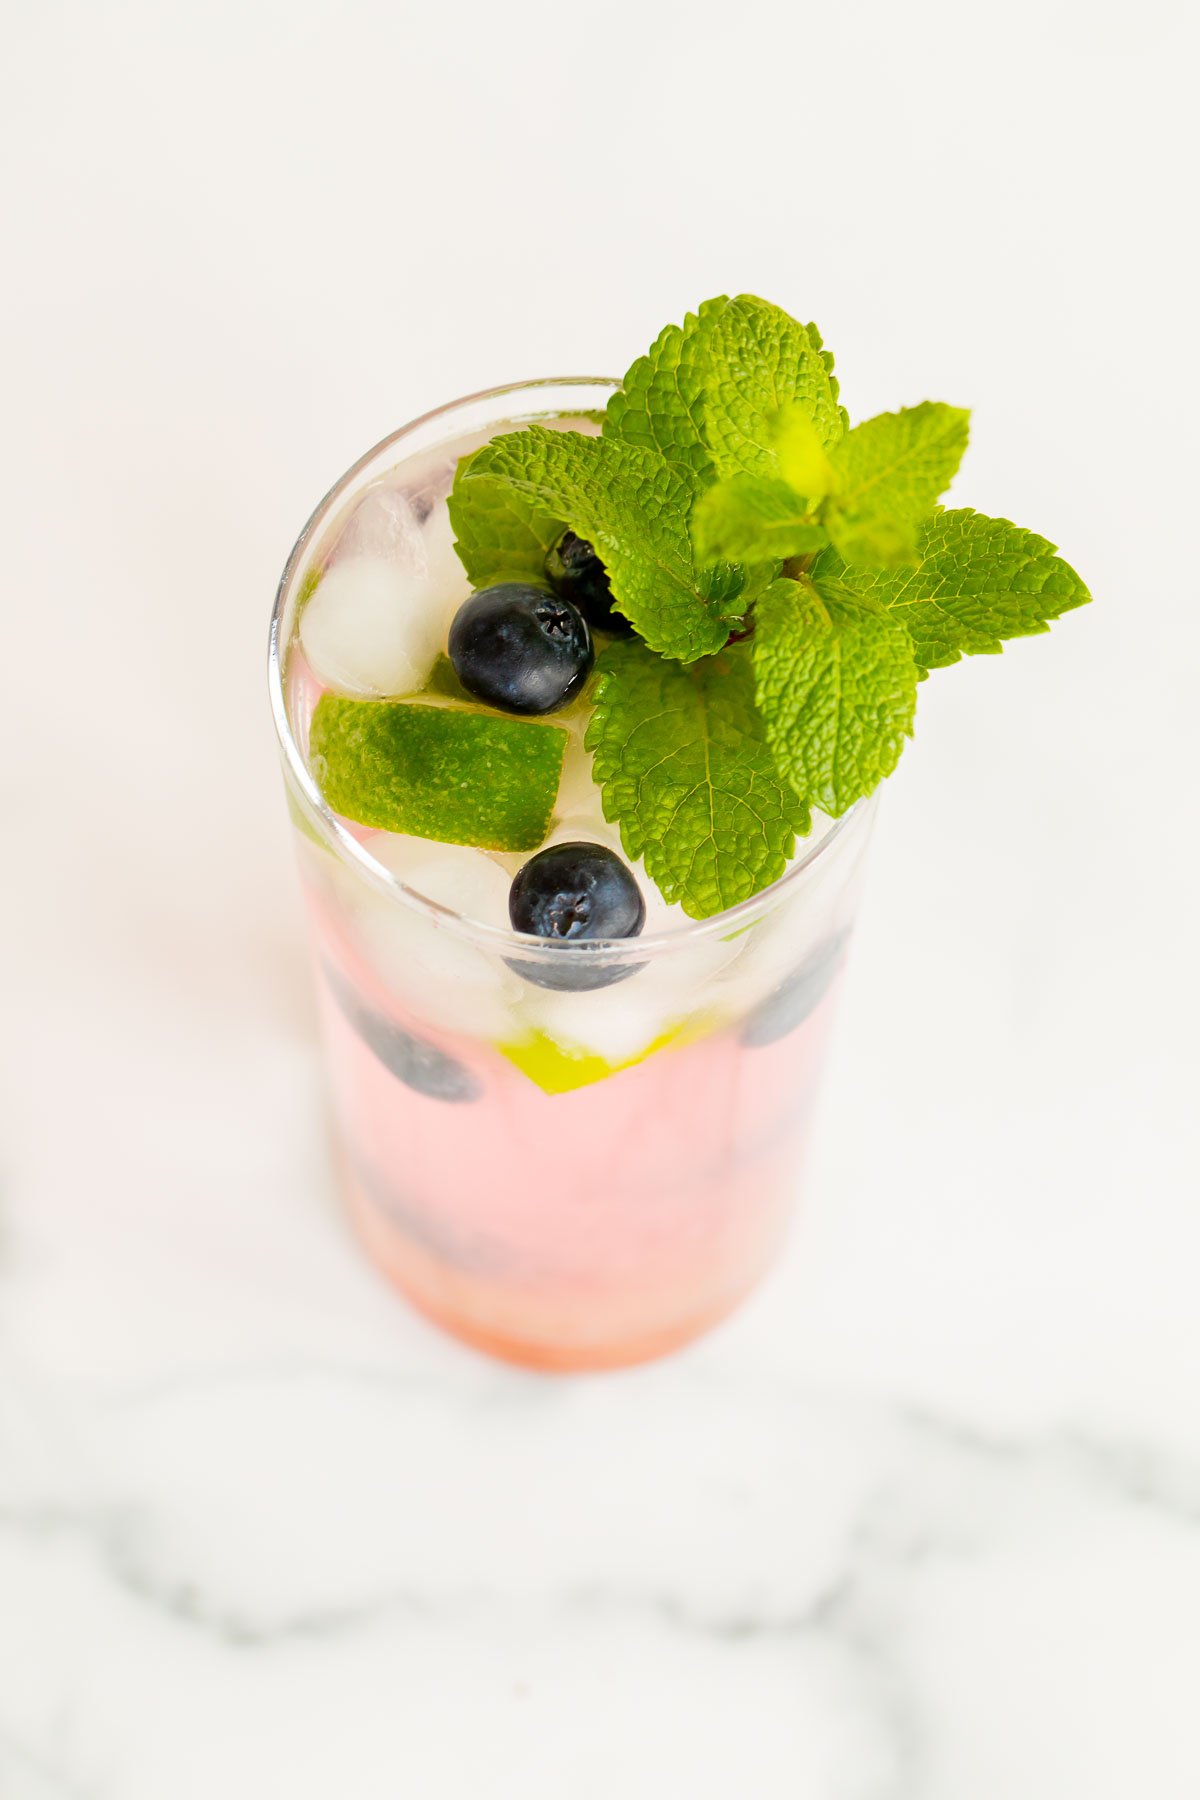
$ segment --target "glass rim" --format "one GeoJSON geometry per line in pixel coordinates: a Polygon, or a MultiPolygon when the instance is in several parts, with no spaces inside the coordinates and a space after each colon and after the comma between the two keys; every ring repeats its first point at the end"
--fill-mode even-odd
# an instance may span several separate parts
{"type": "MultiPolygon", "coordinates": [[[[621,382],[609,376],[540,377],[483,389],[427,411],[387,434],[354,462],[323,496],[308,518],[288,556],[276,592],[270,623],[268,669],[272,716],[287,775],[324,847],[388,899],[483,949],[525,959],[552,955],[610,964],[645,961],[646,951],[684,948],[741,932],[769,911],[819,863],[852,823],[874,807],[874,795],[856,802],[770,886],[718,914],[634,937],[556,943],[479,921],[432,900],[411,887],[370,854],[369,848],[346,829],[326,802],[299,749],[288,714],[286,698],[286,660],[289,644],[283,640],[283,628],[297,573],[307,549],[358,478],[386,452],[425,428],[483,403],[555,388],[616,392],[621,382]]],[[[505,415],[505,419],[564,416],[560,407],[505,415]]]]}

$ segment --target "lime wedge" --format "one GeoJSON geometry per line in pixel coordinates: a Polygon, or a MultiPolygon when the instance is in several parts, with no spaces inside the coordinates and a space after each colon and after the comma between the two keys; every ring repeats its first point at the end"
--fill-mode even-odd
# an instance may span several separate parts
{"type": "Polygon", "coordinates": [[[506,851],[535,849],[545,840],[554,808],[568,734],[559,727],[435,705],[357,700],[326,692],[313,713],[310,736],[311,767],[329,806],[337,813],[368,826],[445,842],[506,851]]]}
{"type": "Polygon", "coordinates": [[[608,1078],[636,1066],[667,1046],[680,1041],[682,1034],[679,1027],[664,1033],[632,1057],[613,1064],[596,1053],[566,1048],[542,1032],[535,1032],[518,1042],[498,1046],[504,1056],[519,1070],[550,1096],[566,1093],[608,1078]]]}

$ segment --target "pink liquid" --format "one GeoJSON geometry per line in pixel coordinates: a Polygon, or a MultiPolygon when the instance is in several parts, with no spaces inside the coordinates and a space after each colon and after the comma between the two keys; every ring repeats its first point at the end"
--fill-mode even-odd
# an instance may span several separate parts
{"type": "Polygon", "coordinates": [[[546,1369],[595,1368],[638,1362],[692,1339],[734,1308],[768,1267],[783,1236],[832,1006],[832,987],[798,1028],[774,1042],[749,1046],[734,1026],[687,1045],[663,1048],[638,1065],[571,1092],[547,1095],[494,1048],[408,1016],[355,953],[326,898],[310,888],[309,898],[320,969],[319,990],[346,1193],[354,1222],[375,1262],[420,1310],[463,1339],[506,1359],[546,1369]]]}

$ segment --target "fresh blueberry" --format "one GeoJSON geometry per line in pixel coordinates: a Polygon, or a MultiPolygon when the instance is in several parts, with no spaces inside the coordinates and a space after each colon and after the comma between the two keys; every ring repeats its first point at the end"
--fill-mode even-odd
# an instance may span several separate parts
{"type": "MultiPolygon", "coordinates": [[[[586,944],[589,940],[634,937],[641,931],[645,920],[645,904],[634,877],[620,857],[604,846],[585,842],[569,842],[542,850],[520,869],[510,889],[509,914],[514,929],[557,946],[586,944]]],[[[514,962],[510,965],[532,983],[554,989],[590,989],[609,985],[634,972],[630,965],[583,967],[582,959],[574,956],[561,965],[542,961],[514,962]]]]}
{"type": "Polygon", "coordinates": [[[545,562],[546,576],[554,592],[577,607],[592,628],[620,637],[632,635],[633,627],[627,618],[615,611],[608,574],[603,563],[590,542],[567,530],[548,552],[545,562]]]}
{"type": "Polygon", "coordinates": [[[741,1041],[748,1046],[759,1047],[778,1041],[788,1035],[809,1017],[828,991],[841,965],[846,945],[847,933],[839,933],[818,949],[751,1012],[741,1029],[741,1041]]]}
{"type": "Polygon", "coordinates": [[[593,665],[594,652],[588,625],[576,607],[541,587],[520,583],[501,583],[475,592],[456,613],[449,635],[449,656],[461,684],[475,697],[502,710],[519,714],[545,714],[563,706],[580,691],[593,665]]]}
{"type": "Polygon", "coordinates": [[[351,984],[329,963],[322,964],[326,983],[346,1019],[388,1071],[408,1087],[429,1098],[451,1103],[469,1102],[480,1098],[481,1086],[477,1077],[464,1065],[434,1045],[418,1037],[363,1002],[351,984]]]}

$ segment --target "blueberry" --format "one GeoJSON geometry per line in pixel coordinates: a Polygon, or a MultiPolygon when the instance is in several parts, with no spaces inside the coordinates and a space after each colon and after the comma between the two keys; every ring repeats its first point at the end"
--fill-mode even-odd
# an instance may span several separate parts
{"type": "Polygon", "coordinates": [[[633,628],[627,617],[613,610],[613,598],[608,575],[603,563],[590,542],[568,530],[549,551],[545,560],[545,572],[551,587],[558,596],[574,604],[592,628],[620,637],[632,635],[633,628]]]}
{"type": "Polygon", "coordinates": [[[461,684],[475,697],[502,710],[519,714],[545,714],[563,706],[580,691],[593,665],[594,653],[588,625],[575,606],[540,587],[521,583],[501,583],[475,592],[456,613],[449,635],[449,656],[461,684]]]}
{"type": "Polygon", "coordinates": [[[322,964],[326,983],[346,1019],[389,1072],[408,1087],[429,1098],[456,1104],[479,1099],[482,1090],[478,1078],[464,1065],[434,1045],[418,1037],[363,1002],[350,983],[329,963],[322,964]]]}
{"type": "MultiPolygon", "coordinates": [[[[604,846],[585,842],[569,842],[542,850],[520,869],[510,889],[509,914],[514,929],[556,945],[585,944],[590,940],[634,937],[641,931],[645,920],[644,900],[632,874],[620,857],[604,846]]],[[[532,983],[552,989],[589,989],[609,985],[634,972],[632,966],[581,966],[581,959],[572,957],[566,965],[540,961],[512,962],[511,966],[532,983]]]]}
{"type": "Polygon", "coordinates": [[[848,934],[839,933],[818,949],[751,1012],[741,1030],[741,1041],[748,1046],[759,1047],[778,1041],[791,1033],[811,1015],[830,987],[841,965],[848,934]]]}

